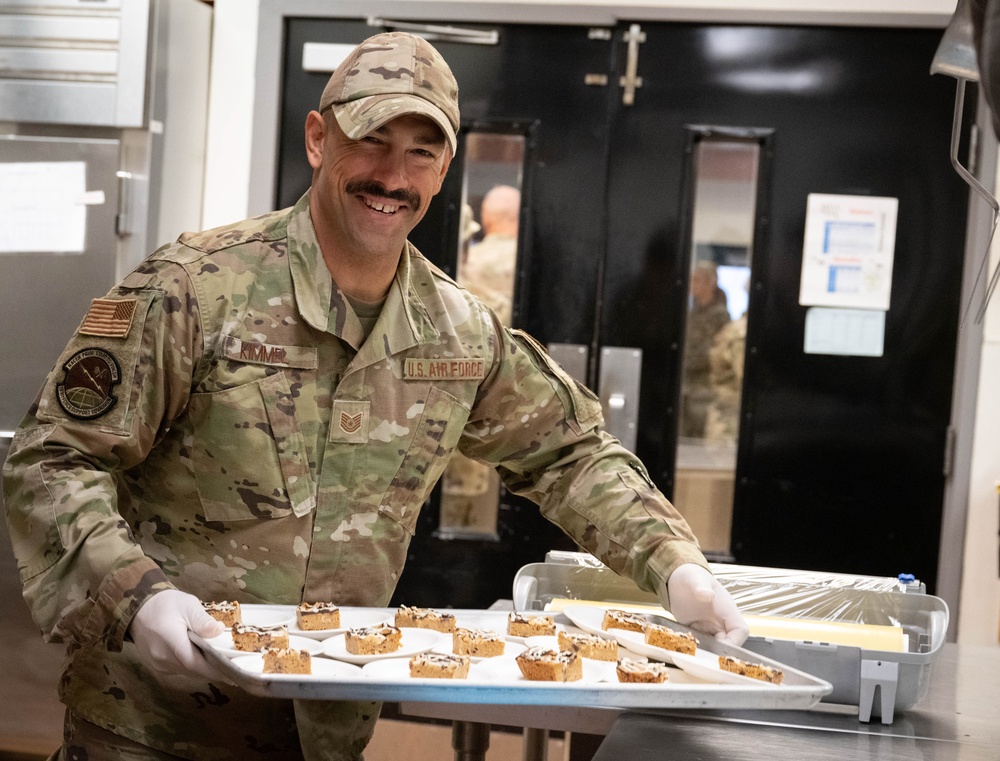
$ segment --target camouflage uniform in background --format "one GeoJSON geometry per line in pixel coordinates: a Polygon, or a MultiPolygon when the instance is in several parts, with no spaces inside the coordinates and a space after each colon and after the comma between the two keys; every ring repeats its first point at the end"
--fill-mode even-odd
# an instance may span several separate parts
{"type": "MultiPolygon", "coordinates": [[[[104,299],[96,299],[15,435],[3,475],[10,531],[27,602],[47,639],[68,642],[68,658],[60,686],[61,697],[75,716],[150,747],[191,759],[295,758],[299,753],[296,709],[290,701],[255,698],[234,687],[183,677],[158,677],[141,663],[125,633],[138,607],[159,589],[172,586],[207,600],[289,604],[326,600],[349,606],[386,606],[399,577],[420,509],[456,449],[497,466],[508,489],[538,503],[544,515],[611,567],[651,591],[683,562],[706,564],[686,523],[650,482],[639,461],[602,430],[600,407],[594,396],[567,376],[528,335],[502,327],[492,312],[407,246],[377,323],[368,338],[324,265],[311,221],[308,193],[295,207],[204,233],[190,234],[154,253],[104,299]]],[[[356,703],[299,703],[299,726],[320,726],[327,750],[338,743],[333,726],[343,719],[358,740],[351,759],[369,736],[375,718],[356,703]]]]}
{"type": "Polygon", "coordinates": [[[720,329],[729,322],[729,314],[724,303],[713,302],[705,305],[696,303],[688,314],[684,348],[684,368],[683,401],[679,434],[684,437],[704,438],[708,408],[714,396],[710,378],[709,354],[713,339],[720,329]]]}
{"type": "Polygon", "coordinates": [[[479,244],[470,245],[466,261],[459,272],[459,281],[497,314],[504,325],[510,325],[512,320],[512,301],[514,293],[517,250],[517,237],[494,234],[487,234],[479,244]]]}
{"type": "Polygon", "coordinates": [[[714,395],[708,410],[705,439],[734,441],[738,435],[742,387],[743,383],[747,319],[745,315],[727,324],[717,333],[710,349],[710,379],[714,395]]]}

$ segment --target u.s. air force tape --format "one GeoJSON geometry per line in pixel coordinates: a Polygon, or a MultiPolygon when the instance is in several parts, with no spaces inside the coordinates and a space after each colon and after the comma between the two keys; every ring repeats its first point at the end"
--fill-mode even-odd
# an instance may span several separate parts
{"type": "Polygon", "coordinates": [[[407,358],[404,363],[404,380],[481,380],[485,378],[485,360],[481,358],[445,358],[437,359],[407,358]]]}
{"type": "Polygon", "coordinates": [[[68,415],[80,419],[92,419],[102,416],[112,409],[118,400],[112,393],[113,387],[121,382],[121,372],[118,362],[112,354],[100,348],[86,348],[77,352],[63,365],[64,377],[57,385],[56,393],[59,404],[68,415]]]}

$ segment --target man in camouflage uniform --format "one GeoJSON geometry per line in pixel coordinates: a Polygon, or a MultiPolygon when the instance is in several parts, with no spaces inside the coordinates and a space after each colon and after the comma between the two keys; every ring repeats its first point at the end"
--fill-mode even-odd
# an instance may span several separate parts
{"type": "Polygon", "coordinates": [[[379,709],[376,704],[257,699],[227,684],[188,641],[188,630],[212,637],[222,626],[206,615],[199,600],[292,604],[305,600],[364,606],[387,606],[402,568],[418,512],[455,449],[498,467],[509,489],[532,499],[584,547],[671,604],[675,616],[737,643],[747,635],[743,618],[709,572],[687,525],[651,484],[641,464],[601,430],[601,410],[592,394],[572,381],[530,336],[503,328],[492,312],[433,267],[405,240],[442,182],[457,144],[457,86],[446,64],[428,43],[405,34],[386,34],[363,42],[335,72],[306,124],[306,154],[314,171],[311,189],[294,207],[208,232],[188,235],[154,253],[106,297],[95,300],[16,434],[4,471],[5,505],[26,598],[45,637],[69,643],[60,693],[69,710],[61,758],[359,759],[379,709]]]}
{"type": "Polygon", "coordinates": [[[692,305],[687,317],[684,348],[684,377],[680,432],[681,437],[701,439],[705,437],[707,414],[714,395],[710,377],[710,349],[715,336],[730,318],[725,302],[725,292],[718,287],[717,270],[713,262],[699,260],[692,271],[690,288],[692,300],[692,305]]]}
{"type": "Polygon", "coordinates": [[[738,319],[725,324],[716,334],[709,352],[711,386],[714,395],[709,407],[706,421],[705,438],[711,440],[735,441],[738,435],[741,399],[743,383],[747,318],[745,313],[738,319]]]}
{"type": "Polygon", "coordinates": [[[484,197],[481,207],[482,228],[485,235],[480,242],[470,245],[466,259],[459,270],[459,281],[461,285],[471,291],[497,314],[504,325],[511,325],[512,318],[521,194],[517,188],[507,185],[497,185],[490,189],[484,197]]]}

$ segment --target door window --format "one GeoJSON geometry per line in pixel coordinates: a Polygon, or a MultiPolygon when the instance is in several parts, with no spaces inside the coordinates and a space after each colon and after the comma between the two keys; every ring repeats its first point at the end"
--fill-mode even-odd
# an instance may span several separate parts
{"type": "MultiPolygon", "coordinates": [[[[514,315],[522,178],[525,155],[525,139],[523,135],[471,131],[466,136],[461,219],[459,233],[457,281],[489,306],[505,325],[512,326],[514,315]]],[[[442,482],[439,533],[453,537],[494,538],[498,537],[497,522],[501,485],[498,475],[493,468],[456,454],[445,471],[442,482]]]]}
{"type": "Polygon", "coordinates": [[[760,152],[760,144],[755,140],[708,137],[697,140],[693,154],[693,181],[688,289],[678,439],[675,502],[682,507],[705,549],[728,553],[733,501],[743,376],[749,288],[760,152]]]}

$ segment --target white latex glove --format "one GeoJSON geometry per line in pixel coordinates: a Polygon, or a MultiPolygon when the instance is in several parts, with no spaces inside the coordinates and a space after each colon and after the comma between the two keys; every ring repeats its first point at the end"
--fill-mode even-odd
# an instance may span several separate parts
{"type": "Polygon", "coordinates": [[[716,640],[740,646],[749,636],[749,628],[730,594],[707,569],[693,563],[684,563],[676,568],[667,580],[666,589],[669,599],[670,611],[678,622],[715,636],[716,640]]]}
{"type": "Polygon", "coordinates": [[[188,638],[188,629],[206,638],[218,636],[225,631],[224,625],[206,613],[199,599],[192,595],[172,588],[157,593],[148,599],[139,609],[132,620],[129,631],[143,663],[157,673],[169,676],[179,674],[204,678],[217,682],[232,683],[209,663],[200,651],[188,638]]]}

